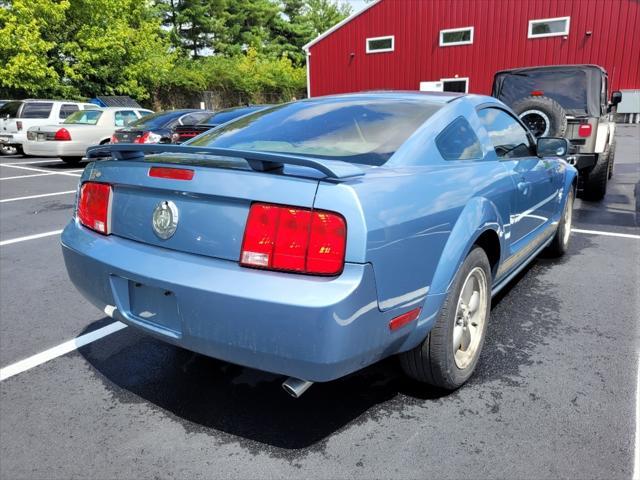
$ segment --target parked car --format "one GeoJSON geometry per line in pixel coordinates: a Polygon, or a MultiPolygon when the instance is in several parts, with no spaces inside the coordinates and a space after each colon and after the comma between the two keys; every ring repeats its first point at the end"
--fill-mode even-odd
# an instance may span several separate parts
{"type": "Polygon", "coordinates": [[[125,128],[119,129],[112,135],[111,143],[171,143],[172,139],[172,132],[175,127],[179,125],[192,125],[197,123],[213,113],[206,110],[184,109],[167,111],[154,114],[132,123],[125,128]]]}
{"type": "Polygon", "coordinates": [[[180,144],[189,140],[200,134],[205,132],[213,128],[242,116],[270,107],[272,105],[253,105],[251,106],[237,107],[225,109],[216,112],[203,119],[198,123],[191,125],[178,125],[173,129],[172,138],[172,142],[180,144]]]}
{"type": "Polygon", "coordinates": [[[85,154],[88,147],[92,145],[108,143],[116,129],[127,125],[149,114],[153,114],[151,110],[136,108],[111,107],[102,109],[78,111],[72,114],[61,124],[31,127],[27,133],[27,140],[23,145],[24,152],[29,155],[35,155],[43,157],[59,157],[67,163],[76,164],[80,162],[85,154]]]}
{"type": "Polygon", "coordinates": [[[18,153],[23,153],[22,143],[26,142],[28,129],[35,126],[61,123],[71,114],[77,111],[100,108],[94,104],[61,100],[29,100],[10,101],[0,107],[0,143],[15,148],[18,153]]]}
{"type": "Polygon", "coordinates": [[[535,136],[559,136],[568,138],[573,147],[573,153],[569,160],[579,171],[578,193],[587,200],[599,201],[606,195],[607,181],[612,177],[615,153],[615,122],[611,110],[622,100],[621,92],[613,92],[609,98],[607,71],[596,65],[557,65],[551,66],[511,69],[496,73],[493,86],[493,95],[512,107],[535,136]]]}
{"type": "MultiPolygon", "coordinates": [[[[17,149],[15,147],[7,145],[3,143],[0,143],[0,155],[12,155],[17,153],[17,149]]],[[[0,100],[0,107],[9,102],[11,100],[0,100]]]]}
{"type": "Polygon", "coordinates": [[[173,344],[226,361],[291,377],[283,387],[297,397],[314,381],[334,380],[390,355],[399,354],[403,368],[414,379],[447,389],[456,389],[473,374],[484,342],[492,298],[545,247],[552,255],[563,255],[570,239],[576,170],[561,158],[570,146],[564,138],[540,138],[536,141],[510,108],[491,96],[385,92],[313,98],[250,114],[203,134],[186,145],[103,145],[89,148],[88,158],[108,151],[116,158],[87,168],[81,179],[75,217],[61,235],[68,275],[84,296],[112,317],[173,344]]]}

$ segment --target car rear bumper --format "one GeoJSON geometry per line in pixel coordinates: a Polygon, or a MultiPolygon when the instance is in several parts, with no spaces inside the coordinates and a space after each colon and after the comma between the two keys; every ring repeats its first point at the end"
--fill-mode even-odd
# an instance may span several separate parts
{"type": "Polygon", "coordinates": [[[23,149],[26,154],[30,155],[46,157],[74,156],[81,157],[85,155],[87,147],[86,144],[74,141],[38,141],[26,140],[23,144],[23,149]]]}
{"type": "Polygon", "coordinates": [[[432,325],[434,316],[424,309],[420,320],[392,332],[388,327],[390,319],[417,307],[416,303],[384,312],[379,311],[372,265],[368,264],[347,264],[339,278],[324,278],[254,270],[241,267],[235,262],[173,251],[113,236],[101,236],[72,221],[62,233],[63,253],[69,276],[80,292],[96,306],[107,311],[117,309],[114,317],[169,342],[206,355],[253,368],[313,381],[328,381],[345,375],[416,344],[432,325]]]}
{"type": "Polygon", "coordinates": [[[0,132],[0,142],[9,145],[14,145],[18,146],[21,145],[27,141],[26,137],[26,133],[20,132],[11,132],[13,133],[0,132]]]}

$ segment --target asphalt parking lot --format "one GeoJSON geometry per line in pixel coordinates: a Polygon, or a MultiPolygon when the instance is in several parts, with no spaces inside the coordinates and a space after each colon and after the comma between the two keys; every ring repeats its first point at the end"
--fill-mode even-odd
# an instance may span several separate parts
{"type": "Polygon", "coordinates": [[[8,479],[61,478],[491,478],[632,478],[638,467],[638,361],[640,297],[640,126],[618,126],[616,169],[605,201],[599,204],[577,201],[570,253],[560,261],[539,258],[494,300],[487,340],[476,376],[466,385],[451,395],[406,381],[392,358],[338,381],[315,385],[297,401],[280,390],[281,377],[232,365],[169,346],[126,327],[76,349],[65,342],[109,326],[114,322],[86,302],[68,281],[59,246],[59,232],[70,218],[80,170],[55,159],[0,157],[0,366],[6,375],[19,361],[59,346],[43,364],[36,359],[21,372],[0,381],[0,477],[8,479]]]}

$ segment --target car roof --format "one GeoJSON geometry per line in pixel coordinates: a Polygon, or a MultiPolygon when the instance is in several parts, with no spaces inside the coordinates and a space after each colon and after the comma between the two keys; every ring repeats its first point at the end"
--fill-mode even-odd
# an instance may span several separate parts
{"type": "Polygon", "coordinates": [[[448,92],[432,92],[414,91],[392,90],[379,90],[375,91],[371,91],[322,96],[323,97],[314,97],[301,101],[321,101],[331,99],[346,98],[350,98],[366,100],[384,99],[395,100],[408,100],[423,101],[431,103],[444,104],[457,99],[466,95],[462,93],[448,92]]]}
{"type": "Polygon", "coordinates": [[[531,71],[544,70],[555,70],[578,69],[596,69],[600,71],[604,74],[607,74],[606,70],[602,67],[598,65],[592,64],[562,64],[558,65],[546,65],[526,67],[521,67],[517,68],[500,70],[495,74],[523,73],[531,71]]]}

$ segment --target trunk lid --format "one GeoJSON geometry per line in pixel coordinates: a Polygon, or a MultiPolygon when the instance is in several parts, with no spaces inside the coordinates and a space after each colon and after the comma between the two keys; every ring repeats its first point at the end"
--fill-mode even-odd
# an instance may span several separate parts
{"type": "Polygon", "coordinates": [[[195,159],[191,161],[181,158],[178,164],[159,163],[147,161],[111,161],[96,163],[89,175],[91,179],[112,184],[113,191],[111,225],[112,234],[135,241],[178,251],[235,261],[239,259],[246,221],[251,203],[257,201],[307,207],[312,207],[321,174],[312,170],[288,167],[284,170],[308,170],[305,176],[293,176],[286,173],[260,172],[250,169],[244,160],[218,160],[206,158],[207,166],[195,159]],[[178,222],[174,235],[164,241],[154,232],[153,221],[154,210],[164,202],[173,202],[178,212],[178,222]],[[179,180],[150,177],[148,172],[152,166],[189,169],[195,171],[192,180],[179,180]]]}
{"type": "Polygon", "coordinates": [[[127,128],[121,129],[113,133],[118,142],[123,143],[133,143],[136,139],[140,137],[144,134],[144,130],[132,129],[127,128]]]}

